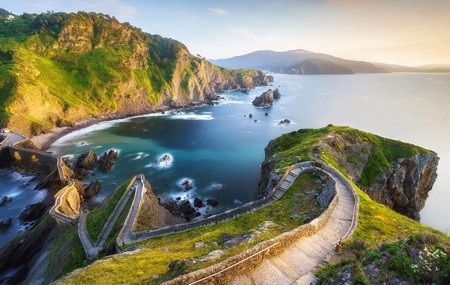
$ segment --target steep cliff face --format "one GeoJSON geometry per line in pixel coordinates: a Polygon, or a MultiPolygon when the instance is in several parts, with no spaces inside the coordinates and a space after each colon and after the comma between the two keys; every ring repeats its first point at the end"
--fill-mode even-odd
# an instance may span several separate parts
{"type": "Polygon", "coordinates": [[[325,128],[312,130],[302,130],[284,135],[272,141],[266,148],[266,158],[262,166],[261,194],[266,193],[273,183],[276,183],[278,170],[299,160],[313,159],[322,161],[333,166],[338,169],[354,182],[374,200],[388,206],[399,213],[420,221],[420,212],[425,205],[428,194],[437,178],[437,168],[439,159],[436,153],[410,144],[388,139],[347,127],[339,127],[331,125],[325,128]]]}
{"type": "Polygon", "coordinates": [[[425,202],[428,197],[428,193],[431,189],[437,177],[437,167],[439,159],[437,156],[428,154],[419,154],[413,157],[398,159],[392,163],[392,167],[388,169],[385,173],[377,177],[372,186],[363,188],[370,197],[376,201],[386,205],[400,213],[416,220],[420,220],[420,216],[419,212],[424,208],[425,202]]]}
{"type": "Polygon", "coordinates": [[[26,135],[33,135],[48,131],[55,126],[71,126],[77,121],[107,114],[130,115],[148,112],[164,107],[177,107],[195,103],[207,102],[215,98],[215,93],[230,89],[249,88],[259,85],[265,85],[272,79],[260,71],[234,70],[219,68],[200,58],[191,55],[184,45],[174,40],[144,33],[140,29],[118,22],[115,18],[100,14],[79,12],[70,14],[60,13],[50,13],[38,15],[24,14],[9,22],[0,21],[0,125],[7,126],[26,135]]]}

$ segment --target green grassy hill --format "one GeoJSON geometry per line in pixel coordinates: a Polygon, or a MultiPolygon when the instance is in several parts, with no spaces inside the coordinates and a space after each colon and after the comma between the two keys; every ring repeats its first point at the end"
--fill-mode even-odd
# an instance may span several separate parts
{"type": "Polygon", "coordinates": [[[35,135],[47,131],[56,126],[69,126],[80,120],[110,114],[129,115],[147,112],[163,106],[172,107],[188,105],[193,102],[203,102],[214,98],[216,93],[227,89],[250,88],[256,85],[267,84],[269,79],[262,72],[246,70],[230,70],[217,67],[202,59],[191,55],[185,46],[177,41],[156,35],[147,34],[127,23],[120,23],[113,17],[102,14],[79,12],[71,13],[22,14],[11,20],[0,18],[0,125],[9,127],[27,135],[35,135]]]}

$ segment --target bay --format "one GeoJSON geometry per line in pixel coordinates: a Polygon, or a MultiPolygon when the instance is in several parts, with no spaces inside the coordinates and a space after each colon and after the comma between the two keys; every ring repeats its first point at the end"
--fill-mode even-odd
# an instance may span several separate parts
{"type": "Polygon", "coordinates": [[[450,155],[448,144],[450,137],[447,125],[450,120],[450,74],[391,73],[387,74],[323,75],[306,76],[274,74],[273,86],[255,88],[248,94],[234,91],[223,94],[225,99],[215,106],[207,106],[100,123],[72,133],[58,140],[49,150],[55,153],[70,158],[72,162],[76,156],[90,149],[99,154],[112,148],[120,152],[113,171],[105,174],[97,171],[85,181],[102,180],[102,190],[94,199],[100,201],[110,194],[115,188],[133,175],[143,173],[152,185],[157,195],[163,198],[171,197],[192,200],[196,197],[204,199],[211,198],[219,201],[219,207],[202,209],[208,214],[226,210],[256,199],[261,163],[264,159],[264,148],[270,140],[284,133],[304,128],[318,128],[329,124],[346,125],[383,136],[419,145],[436,151],[441,159],[438,168],[438,178],[422,212],[422,222],[448,233],[450,232],[450,209],[445,205],[450,199],[449,185],[450,155]],[[254,98],[270,88],[278,88],[283,96],[269,108],[256,108],[250,103],[254,98]],[[186,178],[192,181],[194,188],[189,191],[184,191],[182,183],[186,178]],[[167,164],[158,162],[165,153],[173,159],[167,164]],[[287,125],[278,125],[279,121],[286,118],[293,122],[287,125]]]}

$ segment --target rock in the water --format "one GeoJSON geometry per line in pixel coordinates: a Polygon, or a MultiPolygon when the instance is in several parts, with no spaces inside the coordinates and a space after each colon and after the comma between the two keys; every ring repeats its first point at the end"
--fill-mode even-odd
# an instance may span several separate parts
{"type": "Polygon", "coordinates": [[[83,154],[78,157],[74,167],[74,178],[80,180],[84,179],[89,173],[89,170],[92,165],[96,162],[97,162],[97,155],[91,150],[89,150],[89,151],[83,154]]]}
{"type": "Polygon", "coordinates": [[[12,218],[9,218],[5,220],[1,220],[0,223],[0,230],[5,230],[9,227],[11,226],[12,222],[12,218]]]}
{"type": "Polygon", "coordinates": [[[98,159],[97,163],[99,163],[99,167],[98,168],[100,171],[105,173],[111,171],[114,165],[114,164],[113,160],[117,158],[118,154],[118,152],[112,149],[107,152],[106,152],[98,159]]]}
{"type": "Polygon", "coordinates": [[[214,207],[218,205],[218,201],[214,199],[207,199],[207,202],[209,205],[214,207]]]}
{"type": "Polygon", "coordinates": [[[273,95],[274,99],[278,99],[281,98],[281,94],[278,88],[277,88],[273,91],[273,95]]]}
{"type": "Polygon", "coordinates": [[[292,122],[288,119],[285,119],[281,120],[278,124],[278,125],[283,124],[289,124],[292,122]]]}
{"type": "Polygon", "coordinates": [[[204,207],[205,206],[203,201],[200,199],[196,197],[194,200],[194,206],[198,208],[204,207]]]}
{"type": "Polygon", "coordinates": [[[250,120],[253,116],[252,114],[249,114],[249,115],[250,120]]]}
{"type": "Polygon", "coordinates": [[[0,206],[6,205],[5,204],[10,202],[12,201],[12,197],[4,196],[0,198],[0,206]]]}
{"type": "Polygon", "coordinates": [[[269,112],[268,114],[266,111],[265,116],[269,116],[269,112]]]}
{"type": "Polygon", "coordinates": [[[99,181],[94,181],[84,188],[82,195],[84,199],[87,199],[92,197],[96,195],[100,190],[101,186],[101,182],[99,181]]]}
{"type": "Polygon", "coordinates": [[[200,215],[199,214],[192,205],[189,200],[183,200],[179,201],[172,199],[170,199],[166,202],[161,203],[161,205],[169,211],[176,216],[183,218],[184,218],[188,221],[190,221],[194,218],[200,215]]]}
{"type": "Polygon", "coordinates": [[[97,160],[97,155],[91,150],[89,150],[89,151],[79,156],[75,164],[75,170],[76,168],[80,168],[89,169],[97,160]]]}
{"type": "Polygon", "coordinates": [[[20,213],[19,218],[20,222],[28,222],[36,220],[43,216],[47,211],[49,207],[43,202],[38,202],[38,203],[27,205],[24,210],[20,213]]]}
{"type": "Polygon", "coordinates": [[[186,179],[180,184],[183,186],[185,191],[191,190],[193,187],[192,183],[187,179],[186,179]]]}
{"type": "Polygon", "coordinates": [[[272,105],[273,103],[274,98],[273,91],[272,89],[269,89],[261,95],[255,98],[252,102],[252,103],[254,106],[263,107],[267,107],[272,105]]]}

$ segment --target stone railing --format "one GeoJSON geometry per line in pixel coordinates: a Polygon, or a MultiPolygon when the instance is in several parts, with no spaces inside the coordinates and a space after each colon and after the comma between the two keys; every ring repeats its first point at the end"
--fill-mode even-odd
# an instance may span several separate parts
{"type": "MultiPolygon", "coordinates": [[[[226,284],[228,279],[244,272],[247,268],[252,267],[267,257],[276,255],[282,252],[288,246],[300,238],[312,236],[320,230],[328,221],[339,201],[339,196],[335,195],[328,207],[320,216],[309,223],[301,226],[289,232],[284,233],[276,237],[258,244],[254,247],[205,269],[198,270],[174,279],[165,283],[166,285],[185,284],[226,284]]],[[[322,169],[322,173],[327,174],[327,170],[320,164],[315,164],[311,167],[322,169]]],[[[344,186],[354,193],[353,187],[348,187],[344,182],[344,186]]],[[[344,179],[341,174],[337,172],[338,179],[344,179]]],[[[354,228],[353,221],[350,228],[354,228]]],[[[335,174],[335,170],[329,173],[335,174]]]]}
{"type": "Polygon", "coordinates": [[[70,205],[71,196],[69,195],[73,195],[73,191],[76,191],[75,196],[81,199],[79,195],[77,190],[74,185],[75,184],[73,179],[68,179],[68,184],[55,194],[55,203],[51,209],[49,210],[49,214],[56,219],[58,223],[67,224],[65,223],[71,224],[75,224],[79,216],[80,200],[75,201],[75,208],[69,207],[73,210],[74,214],[70,215],[61,211],[64,204],[70,205]]]}
{"type": "MultiPolygon", "coordinates": [[[[354,231],[356,228],[358,222],[359,202],[359,198],[354,187],[345,176],[344,176],[338,171],[334,168],[328,165],[324,164],[320,162],[314,162],[315,165],[328,172],[336,176],[343,183],[345,187],[351,191],[354,201],[354,205],[352,213],[352,218],[351,225],[345,235],[341,237],[341,240],[344,240],[351,236],[354,231]]],[[[338,240],[334,242],[336,243],[340,240],[338,240]]]]}
{"type": "MultiPolygon", "coordinates": [[[[129,231],[117,239],[117,244],[120,246],[145,240],[154,237],[186,231],[200,227],[212,225],[232,219],[248,213],[250,213],[260,209],[277,200],[285,193],[286,189],[283,188],[283,183],[286,183],[286,178],[296,169],[300,169],[300,172],[311,171],[314,169],[321,170],[313,165],[312,162],[302,162],[293,165],[287,169],[282,177],[275,187],[265,197],[219,214],[213,215],[202,220],[181,224],[163,227],[158,229],[139,232],[135,232],[129,231]]],[[[135,200],[132,202],[140,203],[140,200],[135,200]]]]}

